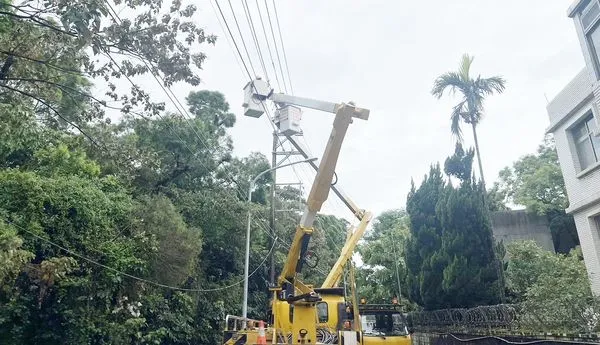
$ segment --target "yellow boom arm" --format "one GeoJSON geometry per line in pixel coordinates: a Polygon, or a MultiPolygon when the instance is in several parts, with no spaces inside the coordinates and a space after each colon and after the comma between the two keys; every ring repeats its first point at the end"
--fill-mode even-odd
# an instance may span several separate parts
{"type": "MultiPolygon", "coordinates": [[[[299,225],[296,230],[295,236],[288,254],[287,259],[278,280],[280,285],[291,284],[304,293],[308,293],[307,288],[301,284],[296,284],[295,277],[302,269],[303,259],[306,253],[313,229],[312,226],[317,213],[321,209],[322,205],[327,199],[338,159],[341,147],[349,125],[354,117],[368,119],[369,110],[358,108],[352,105],[342,104],[336,107],[336,114],[330,136],[322,158],[320,162],[319,168],[307,200],[307,204],[299,225]]],[[[294,292],[288,291],[289,294],[294,292]]]]}
{"type": "Polygon", "coordinates": [[[342,249],[339,257],[326,278],[321,287],[324,288],[331,288],[336,286],[342,276],[345,265],[351,258],[358,241],[361,239],[366,229],[372,218],[372,214],[369,212],[365,212],[364,216],[356,229],[348,239],[342,249]]]}

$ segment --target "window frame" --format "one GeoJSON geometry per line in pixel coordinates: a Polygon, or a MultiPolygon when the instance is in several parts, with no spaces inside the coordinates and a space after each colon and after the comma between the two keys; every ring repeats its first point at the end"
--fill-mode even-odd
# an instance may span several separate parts
{"type": "Polygon", "coordinates": [[[578,121],[569,128],[569,132],[577,158],[577,162],[579,167],[579,172],[581,172],[599,163],[600,163],[600,147],[596,147],[594,137],[596,135],[595,130],[591,130],[588,123],[592,122],[597,126],[596,120],[592,110],[590,110],[583,115],[578,121]],[[580,147],[581,144],[589,145],[593,156],[591,163],[585,166],[583,164],[582,158],[583,156],[580,147]],[[581,129],[582,125],[585,130],[585,135],[576,136],[577,129],[581,129]]]}
{"type": "MultiPolygon", "coordinates": [[[[591,38],[591,33],[596,30],[600,30],[600,10],[586,27],[583,22],[583,18],[587,13],[591,11],[595,4],[600,8],[600,0],[590,0],[583,10],[579,13],[579,23],[581,27],[588,51],[591,57],[593,65],[593,68],[597,78],[600,78],[600,57],[597,53],[591,38]]],[[[598,51],[600,54],[600,47],[598,47],[598,51]]]]}
{"type": "Polygon", "coordinates": [[[328,303],[324,301],[321,301],[316,304],[317,314],[317,319],[318,323],[327,323],[329,320],[329,310],[328,303]],[[326,313],[325,314],[325,321],[321,320],[321,316],[319,312],[320,312],[319,307],[321,306],[324,305],[325,307],[324,309],[326,313]]]}

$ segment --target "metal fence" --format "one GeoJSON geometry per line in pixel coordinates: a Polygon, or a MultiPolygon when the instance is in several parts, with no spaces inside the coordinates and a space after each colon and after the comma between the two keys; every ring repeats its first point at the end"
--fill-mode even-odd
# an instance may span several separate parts
{"type": "Polygon", "coordinates": [[[566,316],[555,313],[541,313],[536,310],[528,308],[518,304],[500,304],[502,305],[484,306],[466,309],[461,308],[413,312],[408,314],[407,319],[409,324],[413,330],[425,332],[445,332],[469,334],[517,334],[532,333],[589,334],[594,334],[598,329],[598,318],[594,319],[592,314],[578,313],[566,316]]]}

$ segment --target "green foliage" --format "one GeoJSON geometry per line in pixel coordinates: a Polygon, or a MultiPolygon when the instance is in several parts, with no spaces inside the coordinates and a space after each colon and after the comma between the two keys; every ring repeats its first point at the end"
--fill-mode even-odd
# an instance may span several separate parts
{"type": "Polygon", "coordinates": [[[44,130],[35,125],[34,114],[28,106],[22,102],[14,99],[0,101],[0,137],[4,139],[0,141],[0,167],[4,168],[21,166],[30,162],[35,151],[41,147],[40,141],[44,139],[44,130]]]}
{"type": "Polygon", "coordinates": [[[194,272],[201,246],[200,233],[198,229],[189,229],[183,219],[169,199],[163,196],[144,197],[134,213],[136,221],[134,227],[138,233],[152,234],[159,246],[149,260],[149,275],[154,281],[158,281],[168,285],[177,286],[183,283],[189,276],[190,272],[194,272]]]}
{"type": "Polygon", "coordinates": [[[472,164],[474,156],[474,150],[470,149],[465,152],[463,148],[461,143],[456,143],[456,146],[454,155],[447,158],[444,165],[444,172],[449,176],[455,177],[461,181],[465,181],[470,179],[472,175],[472,164]]]}
{"type": "Polygon", "coordinates": [[[553,140],[547,137],[539,147],[536,153],[523,156],[510,167],[506,167],[499,173],[499,183],[494,187],[500,195],[504,195],[504,201],[525,206],[529,212],[547,216],[552,233],[555,250],[562,253],[567,253],[579,243],[573,216],[565,214],[564,210],[568,205],[568,200],[555,146],[553,140]]]}
{"type": "MultiPolygon", "coordinates": [[[[8,105],[2,116],[11,121],[0,129],[7,135],[0,146],[3,159],[0,171],[0,228],[2,268],[2,284],[0,291],[0,343],[148,344],[215,343],[220,340],[223,314],[236,312],[241,302],[241,285],[212,293],[176,293],[130,279],[66,252],[58,247],[66,248],[99,263],[139,277],[171,286],[201,289],[213,289],[239,282],[242,275],[244,229],[247,206],[225,172],[234,167],[228,161],[232,147],[217,152],[207,149],[187,123],[171,115],[156,120],[127,118],[118,124],[98,123],[86,129],[102,140],[110,150],[102,150],[68,131],[35,120],[27,102],[20,102],[20,108],[8,105]],[[173,131],[181,136],[175,141],[173,131]],[[177,168],[189,170],[179,174],[177,168]]],[[[211,110],[205,107],[202,116],[195,117],[196,127],[212,146],[229,141],[225,128],[233,123],[231,116],[220,126],[205,123],[211,110]]],[[[259,271],[251,281],[251,311],[257,316],[263,316],[267,306],[265,276],[259,271]]],[[[249,176],[264,163],[264,157],[255,155],[241,160],[236,176],[249,176]]],[[[252,266],[256,267],[269,250],[264,236],[253,236],[252,266]]],[[[203,97],[219,99],[218,93],[206,92],[196,94],[195,101],[200,102],[203,97]]],[[[216,106],[215,113],[227,110],[228,105],[223,101],[216,106]]],[[[257,186],[264,189],[269,180],[267,175],[257,186]]]]}
{"type": "Polygon", "coordinates": [[[488,208],[491,212],[500,211],[507,211],[511,209],[506,205],[505,200],[505,194],[500,189],[498,183],[494,183],[491,189],[487,189],[486,201],[488,208]]]}
{"type": "Polygon", "coordinates": [[[471,75],[470,70],[474,57],[464,54],[461,59],[458,71],[444,73],[435,80],[431,93],[437,98],[441,98],[448,88],[452,94],[457,91],[461,94],[462,98],[461,102],[454,107],[451,116],[451,131],[460,141],[462,137],[462,131],[460,127],[461,121],[473,125],[477,125],[483,117],[483,104],[486,96],[492,95],[494,93],[502,93],[505,88],[505,81],[502,77],[496,76],[485,78],[478,77],[474,79],[471,75]]]}
{"type": "Polygon", "coordinates": [[[497,256],[487,209],[483,197],[484,193],[482,185],[477,185],[470,175],[473,154],[472,150],[466,152],[457,144],[455,154],[446,161],[446,172],[462,180],[457,188],[444,181],[439,166],[431,167],[430,172],[418,189],[413,186],[407,200],[407,211],[410,218],[410,237],[406,249],[409,291],[411,299],[426,309],[461,308],[498,303],[501,295],[501,269],[497,256]]]}
{"type": "Polygon", "coordinates": [[[513,163],[513,166],[504,168],[500,173],[500,187],[506,194],[507,199],[513,203],[525,206],[532,212],[543,215],[550,210],[561,209],[565,209],[568,205],[568,201],[562,173],[560,167],[554,141],[548,136],[538,148],[536,154],[529,154],[522,157],[517,161],[513,163]]]}
{"type": "Polygon", "coordinates": [[[39,173],[47,176],[60,175],[77,175],[95,177],[100,174],[100,168],[97,163],[88,159],[85,152],[79,151],[70,151],[66,145],[61,143],[57,147],[49,146],[36,151],[34,155],[36,168],[39,173]]]}
{"type": "Polygon", "coordinates": [[[571,332],[588,332],[597,331],[600,312],[600,304],[597,298],[592,295],[586,270],[579,248],[575,249],[568,255],[552,253],[543,249],[532,241],[525,241],[508,244],[508,253],[510,258],[507,271],[507,281],[508,287],[522,307],[522,317],[524,325],[536,331],[571,332]]]}
{"type": "Polygon", "coordinates": [[[461,94],[462,98],[460,102],[454,106],[451,115],[451,133],[456,137],[458,142],[462,142],[462,135],[461,122],[471,125],[473,133],[475,148],[477,154],[481,179],[484,182],[483,170],[478,141],[476,127],[483,118],[484,110],[483,104],[486,97],[496,93],[502,93],[505,88],[505,80],[499,76],[484,78],[480,76],[473,78],[470,71],[474,57],[464,54],[461,59],[458,71],[448,72],[441,75],[434,81],[434,85],[430,93],[440,99],[448,88],[453,95],[457,90],[461,94]]]}
{"type": "Polygon", "coordinates": [[[180,81],[197,86],[201,81],[196,72],[201,68],[206,56],[199,49],[203,44],[216,42],[216,36],[207,34],[191,20],[197,9],[195,5],[183,5],[181,1],[175,0],[165,3],[159,0],[141,1],[117,1],[114,7],[103,1],[70,1],[59,0],[48,2],[3,3],[1,10],[3,20],[1,25],[5,30],[0,31],[0,55],[5,63],[0,68],[0,93],[13,97],[39,102],[41,106],[39,110],[54,125],[75,125],[80,122],[102,118],[106,102],[112,102],[111,106],[127,114],[138,107],[155,115],[164,109],[164,104],[153,102],[148,93],[137,87],[120,89],[115,80],[147,74],[151,67],[161,76],[167,86],[180,81]],[[91,90],[87,78],[93,78],[107,91],[105,97],[90,94],[91,90]]]}
{"type": "Polygon", "coordinates": [[[24,241],[18,236],[16,230],[3,222],[0,222],[0,281],[3,287],[6,286],[10,286],[18,274],[23,268],[34,256],[31,252],[21,249],[24,241]]]}
{"type": "Polygon", "coordinates": [[[364,265],[357,270],[357,282],[359,296],[365,296],[372,303],[383,301],[388,304],[393,296],[401,297],[400,292],[404,295],[409,296],[406,287],[406,265],[404,260],[405,248],[409,235],[408,216],[404,210],[391,210],[381,213],[373,222],[373,228],[367,232],[357,250],[361,255],[364,265]]]}
{"type": "Polygon", "coordinates": [[[500,302],[501,284],[499,273],[501,269],[500,262],[497,260],[489,215],[483,199],[483,187],[468,180],[456,188],[447,185],[445,192],[445,196],[437,205],[436,213],[440,220],[443,231],[441,249],[438,253],[441,260],[447,260],[443,273],[443,288],[446,295],[445,302],[448,307],[468,307],[493,304],[500,302]]]}
{"type": "MultiPolygon", "coordinates": [[[[0,213],[23,229],[29,232],[22,235],[28,238],[23,247],[36,255],[35,259],[22,270],[14,289],[7,291],[0,296],[0,302],[3,306],[0,327],[6,341],[22,343],[30,342],[61,343],[66,338],[78,343],[87,343],[90,336],[98,331],[105,336],[118,338],[118,329],[104,328],[94,331],[103,324],[122,323],[110,310],[111,301],[128,290],[128,284],[122,285],[121,277],[84,261],[76,261],[61,249],[42,238],[48,238],[54,243],[92,258],[106,265],[134,274],[143,274],[145,270],[143,258],[149,250],[147,236],[128,231],[128,216],[132,206],[132,202],[115,180],[61,175],[47,177],[31,172],[6,170],[0,172],[0,213]],[[81,299],[85,296],[89,296],[88,308],[81,308],[81,299]],[[64,322],[61,327],[51,327],[55,322],[64,322]],[[18,320],[28,320],[23,324],[18,320]],[[33,233],[41,238],[33,237],[33,233]]],[[[68,165],[69,160],[57,160],[59,168],[68,165]]]]}
{"type": "Polygon", "coordinates": [[[413,185],[407,199],[407,212],[410,218],[410,236],[406,249],[406,260],[408,271],[408,279],[409,295],[412,301],[430,309],[436,309],[443,306],[442,293],[442,266],[439,262],[439,255],[435,254],[441,249],[442,228],[439,220],[436,216],[436,206],[442,195],[445,185],[439,166],[432,166],[429,173],[418,188],[413,185]]]}

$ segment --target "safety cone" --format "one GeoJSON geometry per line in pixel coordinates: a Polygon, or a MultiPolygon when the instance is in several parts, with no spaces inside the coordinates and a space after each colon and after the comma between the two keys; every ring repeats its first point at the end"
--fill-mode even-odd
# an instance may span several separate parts
{"type": "Polygon", "coordinates": [[[261,321],[259,321],[259,328],[258,332],[257,345],[267,345],[266,338],[264,323],[261,319],[261,321]]]}

